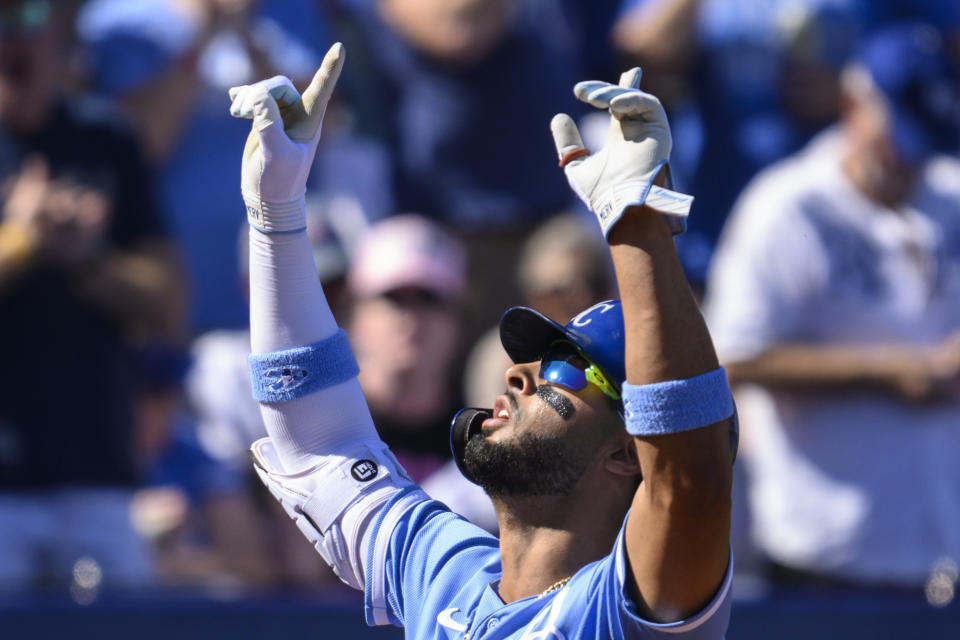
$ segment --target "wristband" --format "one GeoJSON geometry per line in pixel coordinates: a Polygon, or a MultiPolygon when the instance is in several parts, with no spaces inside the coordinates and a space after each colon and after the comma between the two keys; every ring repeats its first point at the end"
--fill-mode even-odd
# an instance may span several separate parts
{"type": "Polygon", "coordinates": [[[713,424],[729,418],[734,414],[734,405],[724,369],[720,367],[714,370],[692,378],[637,386],[625,382],[622,388],[626,428],[632,435],[645,436],[677,433],[713,424]]]}
{"type": "Polygon", "coordinates": [[[347,381],[360,372],[344,331],[340,329],[331,336],[311,345],[261,354],[250,354],[249,359],[253,397],[260,402],[280,402],[293,400],[347,381]]]}

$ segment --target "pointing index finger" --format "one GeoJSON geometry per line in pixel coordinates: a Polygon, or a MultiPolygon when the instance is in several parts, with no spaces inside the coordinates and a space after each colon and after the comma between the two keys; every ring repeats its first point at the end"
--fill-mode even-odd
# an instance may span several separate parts
{"type": "Polygon", "coordinates": [[[639,89],[642,76],[642,71],[640,67],[635,67],[624,72],[621,76],[619,84],[620,87],[627,88],[639,89]]]}
{"type": "Polygon", "coordinates": [[[302,94],[301,101],[304,112],[303,122],[296,125],[295,130],[291,132],[291,137],[303,139],[311,139],[316,133],[319,128],[328,103],[343,66],[345,55],[345,47],[337,41],[327,52],[320,67],[314,76],[310,84],[302,94]]]}

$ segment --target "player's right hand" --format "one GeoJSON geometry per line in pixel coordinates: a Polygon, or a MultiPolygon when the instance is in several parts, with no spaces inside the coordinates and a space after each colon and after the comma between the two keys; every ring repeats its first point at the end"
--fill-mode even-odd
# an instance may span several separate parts
{"type": "Polygon", "coordinates": [[[241,176],[241,190],[247,206],[248,219],[253,226],[268,231],[292,231],[287,226],[302,226],[302,206],[308,174],[313,162],[320,135],[323,116],[344,62],[345,50],[341,43],[335,43],[329,50],[310,84],[301,96],[288,78],[280,76],[249,85],[229,89],[231,115],[252,120],[253,124],[244,149],[241,176]]]}

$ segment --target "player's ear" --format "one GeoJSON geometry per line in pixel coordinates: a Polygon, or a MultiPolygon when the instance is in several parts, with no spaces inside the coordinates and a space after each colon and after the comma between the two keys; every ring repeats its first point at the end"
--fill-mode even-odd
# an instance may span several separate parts
{"type": "Polygon", "coordinates": [[[615,441],[616,446],[612,447],[604,461],[604,467],[607,471],[616,475],[633,477],[641,474],[640,462],[634,438],[625,432],[615,441]]]}

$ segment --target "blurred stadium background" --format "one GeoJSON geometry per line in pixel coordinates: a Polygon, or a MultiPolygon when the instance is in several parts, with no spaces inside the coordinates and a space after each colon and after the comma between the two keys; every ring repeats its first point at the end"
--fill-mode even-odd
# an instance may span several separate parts
{"type": "MultiPolygon", "coordinates": [[[[730,640],[814,638],[960,638],[960,606],[955,599],[960,551],[960,390],[960,301],[950,287],[960,270],[960,195],[951,164],[960,150],[956,65],[960,63],[960,1],[935,0],[0,0],[0,381],[0,638],[399,638],[400,631],[365,627],[362,596],[341,586],[252,476],[245,449],[263,430],[247,381],[246,228],[238,185],[241,152],[249,125],[229,118],[226,88],[281,73],[305,85],[331,41],[344,41],[348,55],[310,180],[308,214],[316,264],[339,322],[351,335],[376,424],[412,475],[437,497],[485,527],[495,529],[488,502],[450,466],[446,426],[457,407],[484,404],[501,388],[505,355],[490,330],[508,305],[531,304],[560,320],[612,291],[611,269],[590,217],[573,198],[555,160],[547,123],[560,110],[577,117],[589,145],[602,137],[605,120],[575,102],[570,87],[582,78],[615,79],[627,66],[642,65],[645,88],[661,97],[672,118],[676,185],[696,197],[689,232],[677,241],[681,258],[698,296],[739,295],[742,309],[760,308],[751,291],[721,288],[713,259],[729,214],[751,201],[739,197],[757,175],[851,123],[850,64],[866,69],[899,123],[889,132],[890,166],[864,161],[880,183],[867,197],[893,211],[925,211],[932,201],[887,195],[896,177],[912,188],[932,157],[944,159],[930,178],[938,215],[902,232],[925,284],[883,271],[891,287],[925,292],[911,313],[929,322],[911,325],[898,310],[889,337],[888,378],[865,382],[867,392],[895,399],[920,446],[860,446],[843,461],[853,470],[870,468],[871,455],[892,484],[825,472],[778,466],[772,486],[760,482],[781,441],[750,436],[777,422],[749,388],[740,397],[745,449],[737,473],[732,545],[738,562],[730,640]],[[802,511],[808,527],[790,528],[791,484],[817,489],[831,509],[802,511]],[[892,32],[884,46],[864,55],[864,45],[892,32]],[[884,517],[860,517],[873,504],[884,517]]],[[[840,276],[871,283],[878,258],[856,254],[840,276]]],[[[839,202],[855,210],[860,197],[851,189],[839,202]]],[[[817,408],[832,406],[825,395],[804,397],[817,408]]],[[[871,418],[842,414],[869,432],[871,418]]],[[[827,436],[822,447],[839,451],[842,445],[827,436]]]]}

